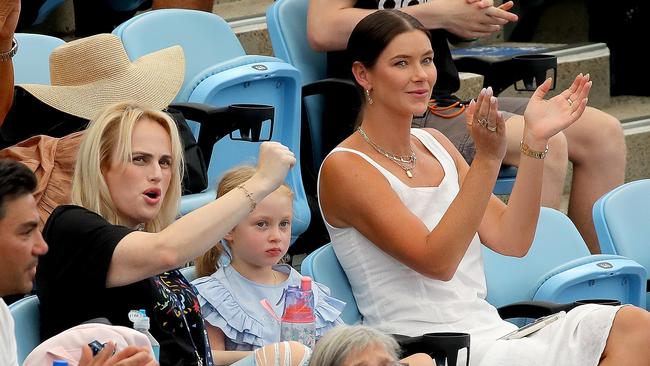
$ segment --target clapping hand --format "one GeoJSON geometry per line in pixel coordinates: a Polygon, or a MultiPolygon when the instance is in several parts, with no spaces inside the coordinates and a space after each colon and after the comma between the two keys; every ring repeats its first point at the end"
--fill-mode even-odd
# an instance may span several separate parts
{"type": "Polygon", "coordinates": [[[476,154],[495,160],[502,161],[505,155],[507,145],[505,131],[505,123],[502,116],[502,113],[498,111],[498,99],[493,96],[493,92],[491,87],[481,91],[476,101],[472,100],[469,105],[465,114],[469,132],[475,142],[476,154]]]}
{"type": "Polygon", "coordinates": [[[592,83],[589,79],[589,74],[585,75],[579,74],[575,79],[571,86],[558,95],[548,100],[544,99],[552,84],[552,79],[548,79],[536,89],[524,113],[525,127],[527,133],[534,138],[547,140],[573,123],[580,117],[585,110],[590,90],[592,83]]]}

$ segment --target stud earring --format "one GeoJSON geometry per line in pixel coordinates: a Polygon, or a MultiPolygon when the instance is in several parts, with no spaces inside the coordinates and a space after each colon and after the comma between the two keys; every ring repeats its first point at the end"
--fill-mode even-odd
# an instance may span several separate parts
{"type": "Polygon", "coordinates": [[[371,105],[374,103],[374,102],[370,94],[370,90],[368,89],[366,89],[365,92],[366,99],[368,104],[371,105]]]}

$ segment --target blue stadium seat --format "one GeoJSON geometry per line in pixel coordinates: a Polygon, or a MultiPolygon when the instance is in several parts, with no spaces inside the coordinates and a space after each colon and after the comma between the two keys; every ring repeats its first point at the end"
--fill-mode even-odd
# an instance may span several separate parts
{"type": "MultiPolygon", "coordinates": [[[[519,314],[523,316],[553,308],[563,309],[563,304],[570,304],[577,300],[612,299],[621,301],[621,303],[645,307],[645,269],[637,263],[627,258],[614,255],[590,255],[584,242],[570,220],[560,212],[549,208],[542,208],[534,242],[528,254],[522,258],[505,257],[483,246],[484,262],[488,289],[487,300],[497,308],[506,307],[515,303],[526,302],[531,308],[512,306],[509,315],[519,314]]],[[[333,296],[347,303],[341,317],[348,325],[360,322],[362,317],[359,311],[347,277],[338,260],[331,244],[326,244],[307,256],[301,264],[301,273],[329,287],[333,296]]],[[[539,313],[534,317],[548,314],[539,313]]]]}
{"type": "Polygon", "coordinates": [[[181,274],[185,277],[187,281],[191,282],[197,278],[196,267],[194,266],[189,266],[180,269],[181,274]]]}
{"type": "Polygon", "coordinates": [[[9,305],[10,312],[15,322],[15,333],[17,344],[17,361],[20,366],[28,355],[36,346],[40,344],[40,318],[39,301],[36,295],[31,295],[16,302],[9,305]]]}
{"type": "Polygon", "coordinates": [[[497,307],[521,301],[545,301],[559,303],[569,303],[577,300],[594,299],[616,299],[622,303],[645,307],[645,286],[646,272],[644,268],[633,260],[617,255],[591,255],[585,243],[570,219],[559,211],[542,207],[533,244],[526,256],[522,258],[508,257],[496,253],[483,246],[484,263],[487,283],[487,300],[497,307]]]}
{"type": "MultiPolygon", "coordinates": [[[[622,255],[633,259],[650,271],[650,212],[650,179],[644,179],[624,184],[612,190],[596,201],[593,208],[593,218],[602,253],[622,255]]],[[[650,296],[646,295],[646,309],[650,308],[650,296]]]]}
{"type": "Polygon", "coordinates": [[[349,325],[360,323],[362,318],[358,308],[348,279],[338,260],[331,244],[327,244],[322,246],[307,256],[301,264],[301,271],[302,275],[309,276],[315,281],[325,285],[330,288],[332,296],[345,302],[346,305],[341,315],[342,320],[349,325]]]}
{"type": "Polygon", "coordinates": [[[14,68],[14,80],[16,84],[50,84],[49,56],[53,49],[66,42],[62,39],[46,35],[25,33],[16,33],[15,36],[19,46],[19,52],[15,55],[13,60],[14,68]]]}
{"type": "Polygon", "coordinates": [[[41,6],[38,13],[37,17],[33,24],[36,25],[43,23],[51,13],[60,6],[64,3],[64,0],[46,0],[41,6]]]}
{"type": "MultiPolygon", "coordinates": [[[[185,81],[175,101],[203,103],[218,107],[234,104],[263,104],[275,107],[275,115],[272,131],[267,127],[262,134],[289,147],[300,160],[300,74],[294,67],[274,57],[247,55],[229,25],[217,15],[200,11],[177,9],[164,9],[144,13],[125,22],[113,32],[121,38],[130,58],[135,59],[145,54],[177,44],[183,47],[186,63],[185,81]]],[[[211,153],[204,151],[204,155],[211,155],[208,171],[209,185],[207,192],[182,197],[181,213],[186,213],[215,199],[214,189],[216,182],[225,170],[242,163],[254,164],[259,144],[228,139],[222,139],[215,144],[211,153]]],[[[310,222],[310,214],[302,182],[300,167],[296,166],[290,171],[286,181],[294,192],[294,220],[292,226],[292,242],[305,230],[310,222]]],[[[193,131],[197,137],[201,130],[194,125],[193,131]]]]}

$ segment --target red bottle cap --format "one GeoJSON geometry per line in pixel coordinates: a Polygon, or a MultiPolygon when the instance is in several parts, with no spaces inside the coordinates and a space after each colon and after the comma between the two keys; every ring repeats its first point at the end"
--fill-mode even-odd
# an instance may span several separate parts
{"type": "Polygon", "coordinates": [[[301,290],[304,291],[308,291],[312,290],[312,280],[311,278],[307,276],[303,276],[301,280],[301,290]]]}

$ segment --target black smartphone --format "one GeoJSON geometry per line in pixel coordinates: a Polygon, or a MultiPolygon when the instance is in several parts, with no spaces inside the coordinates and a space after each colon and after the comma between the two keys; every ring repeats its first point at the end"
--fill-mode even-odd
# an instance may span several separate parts
{"type": "Polygon", "coordinates": [[[105,347],[106,343],[103,344],[96,340],[93,341],[88,344],[92,352],[94,358],[94,356],[95,356],[105,347]]]}

